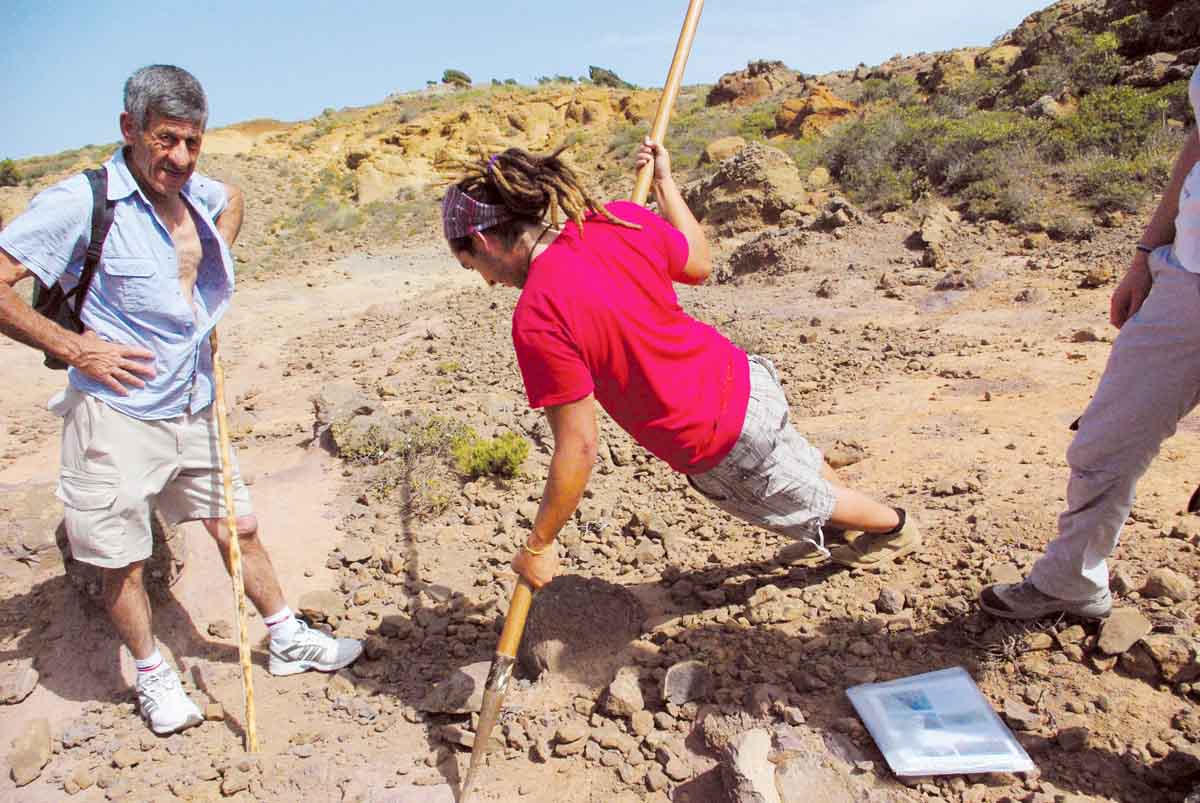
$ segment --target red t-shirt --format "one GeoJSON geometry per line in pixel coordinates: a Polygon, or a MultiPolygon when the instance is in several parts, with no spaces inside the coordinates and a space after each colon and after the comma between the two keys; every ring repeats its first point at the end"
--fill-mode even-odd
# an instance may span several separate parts
{"type": "Polygon", "coordinates": [[[592,393],[612,418],[646,449],[682,473],[699,473],[714,467],[731,450],[741,432],[749,397],[749,369],[746,355],[717,331],[685,314],[679,304],[671,281],[684,281],[689,248],[685,236],[660,217],[631,202],[616,202],[606,207],[618,218],[642,225],[641,231],[620,227],[595,214],[586,217],[583,235],[573,222],[533,262],[513,316],[512,337],[530,405],[535,408],[570,403],[592,393]]]}

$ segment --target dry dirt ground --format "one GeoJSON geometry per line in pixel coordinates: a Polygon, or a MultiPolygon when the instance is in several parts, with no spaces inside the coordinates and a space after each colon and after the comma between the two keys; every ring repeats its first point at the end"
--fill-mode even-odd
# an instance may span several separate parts
{"type": "MultiPolygon", "coordinates": [[[[510,692],[500,747],[484,769],[482,799],[544,801],[722,800],[721,729],[760,727],[773,732],[783,800],[1183,800],[1196,767],[1200,722],[1192,712],[1197,604],[1185,588],[1176,601],[1141,586],[1161,566],[1197,580],[1200,522],[1181,513],[1200,475],[1195,424],[1186,420],[1147,474],[1114,564],[1122,586],[1117,605],[1138,608],[1155,630],[1118,662],[1096,651],[1097,626],[1062,620],[1025,627],[998,624],[976,608],[981,585],[1027,569],[1053,531],[1065,489],[1068,425],[1085,407],[1111,346],[1106,303],[1134,230],[1105,230],[1086,245],[1028,244],[1006,232],[961,224],[946,247],[959,276],[948,282],[909,247],[914,224],[898,219],[812,235],[799,272],[679,290],[684,308],[773,360],[784,378],[797,427],[841,463],[850,482],[918,513],[927,549],[880,574],[788,565],[780,538],[752,530],[717,511],[604,420],[605,445],[586,500],[564,535],[564,573],[598,578],[628,589],[645,613],[641,627],[613,644],[591,631],[579,639],[608,645],[598,661],[559,656],[552,670],[510,692]],[[966,667],[1029,749],[1037,773],[895,781],[848,704],[845,687],[959,665],[966,667]],[[689,705],[661,701],[663,670],[688,658],[706,663],[713,679],[705,696],[689,705]],[[621,710],[603,690],[618,666],[631,666],[649,716],[621,710]],[[796,760],[811,772],[784,772],[796,760]]],[[[131,668],[101,613],[66,579],[52,542],[57,512],[47,500],[56,474],[58,423],[43,407],[63,377],[42,369],[38,355],[5,340],[0,346],[5,392],[0,447],[0,512],[11,523],[0,539],[0,661],[9,675],[34,662],[38,687],[0,715],[0,800],[169,799],[451,801],[465,771],[467,751],[452,743],[465,716],[422,712],[430,686],[460,667],[489,659],[511,584],[506,562],[537,502],[551,446],[544,424],[526,409],[507,333],[516,291],[487,288],[428,242],[387,254],[358,254],[304,273],[242,286],[224,332],[240,454],[267,542],[290,598],[340,633],[369,638],[368,657],[339,676],[269,677],[260,620],[251,621],[261,754],[249,760],[241,751],[243,719],[231,596],[220,562],[201,530],[185,527],[186,565],[179,580],[156,605],[156,632],[197,700],[223,705],[224,719],[166,739],[153,738],[132,712],[131,668]],[[535,443],[521,479],[458,485],[446,511],[428,520],[404,513],[396,499],[368,492],[378,468],[344,463],[313,438],[312,394],[352,384],[380,415],[440,414],[468,423],[483,435],[514,429],[535,443]],[[18,789],[9,776],[8,745],[40,717],[48,720],[53,751],[37,779],[18,789]]]]}

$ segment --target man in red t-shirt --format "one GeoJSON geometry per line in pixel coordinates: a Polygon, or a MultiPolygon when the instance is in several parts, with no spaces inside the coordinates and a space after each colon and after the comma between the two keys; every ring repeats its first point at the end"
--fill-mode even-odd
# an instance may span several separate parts
{"type": "Polygon", "coordinates": [[[709,276],[712,265],[706,237],[671,176],[669,154],[649,140],[638,150],[638,167],[654,162],[654,194],[665,219],[627,201],[600,206],[585,191],[557,153],[539,157],[513,148],[480,163],[448,191],[443,203],[443,231],[454,255],[465,268],[476,270],[488,281],[523,289],[512,319],[513,343],[531,407],[545,409],[555,441],[547,482],[532,531],[513,560],[513,568],[537,588],[550,581],[558,569],[555,536],[577,507],[596,458],[598,436],[594,400],[643,447],[685,475],[696,490],[730,513],[750,523],[795,537],[810,547],[800,560],[814,564],[828,558],[852,567],[877,567],[920,547],[918,526],[901,508],[889,507],[840,484],[821,456],[788,422],[788,405],[773,366],[764,358],[745,354],[713,328],[688,316],[677,302],[673,282],[699,284],[709,276]],[[827,551],[822,528],[828,524],[845,532],[845,542],[827,551]]]}

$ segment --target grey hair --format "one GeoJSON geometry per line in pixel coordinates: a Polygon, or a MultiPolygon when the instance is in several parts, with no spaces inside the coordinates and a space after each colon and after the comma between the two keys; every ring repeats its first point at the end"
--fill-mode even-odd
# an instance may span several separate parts
{"type": "Polygon", "coordinates": [[[144,130],[153,115],[197,123],[202,129],[206,126],[208,110],[206,95],[198,80],[184,69],[170,65],[151,65],[142,68],[133,73],[125,83],[124,92],[124,110],[128,113],[139,131],[144,130]]]}

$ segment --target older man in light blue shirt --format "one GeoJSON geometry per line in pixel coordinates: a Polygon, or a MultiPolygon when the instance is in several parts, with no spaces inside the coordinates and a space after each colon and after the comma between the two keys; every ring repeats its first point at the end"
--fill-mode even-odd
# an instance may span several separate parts
{"type": "MultiPolygon", "coordinates": [[[[101,568],[107,612],[137,665],[139,708],[154,732],[164,734],[198,724],[203,717],[155,646],[142,568],[152,549],[150,510],[152,503],[171,521],[200,520],[225,553],[229,545],[213,414],[214,385],[209,335],[229,306],[235,285],[230,247],[241,227],[243,203],[239,189],[195,173],[207,117],[207,100],[197,79],[178,67],[156,65],[136,71],[125,86],[125,109],[119,118],[125,145],[104,166],[113,219],[98,265],[78,312],[85,331],[78,335],[39,315],[16,294],[13,285],[32,274],[48,287],[58,283],[68,290],[78,282],[92,230],[93,191],[84,176],[74,176],[46,190],[0,234],[0,331],[67,363],[69,387],[50,404],[64,419],[59,494],[73,557],[101,568]]],[[[268,554],[259,539],[247,489],[234,467],[235,503],[246,590],[270,630],[269,669],[275,675],[345,667],[361,654],[360,643],[311,630],[288,609],[268,554]]]]}

